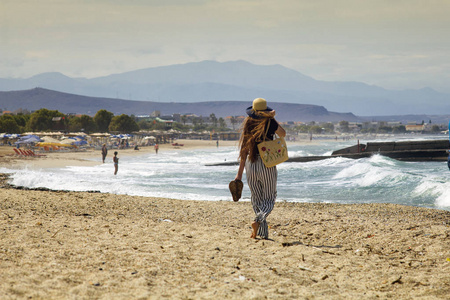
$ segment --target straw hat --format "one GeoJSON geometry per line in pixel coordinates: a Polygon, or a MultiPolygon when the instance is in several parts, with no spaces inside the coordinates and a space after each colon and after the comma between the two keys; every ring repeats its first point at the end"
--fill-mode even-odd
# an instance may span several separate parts
{"type": "Polygon", "coordinates": [[[247,108],[246,111],[246,113],[250,116],[254,118],[258,118],[257,114],[256,116],[255,113],[257,111],[272,111],[273,109],[267,106],[267,102],[265,99],[261,98],[257,98],[253,100],[252,106],[247,108]]]}

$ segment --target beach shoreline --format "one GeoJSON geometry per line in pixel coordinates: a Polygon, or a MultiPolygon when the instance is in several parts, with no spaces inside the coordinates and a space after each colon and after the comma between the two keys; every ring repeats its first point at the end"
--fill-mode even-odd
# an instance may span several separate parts
{"type": "MultiPolygon", "coordinates": [[[[92,166],[101,164],[101,149],[90,149],[79,151],[59,151],[37,153],[42,156],[33,157],[16,156],[12,146],[0,146],[0,166],[11,169],[24,169],[61,168],[69,166],[92,166]]],[[[217,147],[216,141],[212,140],[184,140],[175,141],[183,146],[174,146],[170,143],[164,144],[159,144],[159,153],[167,151],[182,150],[188,150],[217,147]]],[[[146,155],[156,155],[154,146],[140,146],[138,151],[131,147],[124,149],[108,149],[108,154],[104,163],[112,163],[112,159],[114,151],[119,151],[119,157],[146,155]]],[[[219,141],[219,147],[237,147],[238,141],[219,141]]]]}
{"type": "MultiPolygon", "coordinates": [[[[264,298],[291,299],[413,299],[447,299],[450,292],[450,211],[392,204],[342,204],[277,202],[269,218],[269,240],[250,239],[250,224],[255,216],[248,201],[207,201],[183,200],[89,192],[56,191],[43,189],[23,189],[2,183],[0,188],[0,290],[3,299],[35,298],[40,299],[66,299],[70,298],[91,299],[107,298],[122,299],[138,298],[145,299],[260,299],[264,298]]],[[[6,161],[11,165],[7,168],[25,168],[60,167],[90,163],[101,164],[101,151],[51,153],[45,157],[9,159],[9,154],[0,152],[2,167],[6,161]]],[[[119,149],[119,156],[136,155],[156,155],[153,147],[142,147],[139,151],[119,149]]],[[[216,147],[215,141],[195,141],[184,143],[183,149],[216,147]]],[[[220,143],[220,147],[236,147],[237,141],[220,143]]],[[[172,151],[173,145],[160,146],[160,151],[172,151]]],[[[113,150],[109,151],[107,159],[111,160],[113,150]]]]}
{"type": "MultiPolygon", "coordinates": [[[[27,168],[28,169],[59,168],[70,166],[93,166],[101,164],[101,149],[88,149],[77,151],[55,151],[36,153],[41,156],[33,157],[26,157],[16,155],[11,146],[0,146],[0,166],[14,170],[27,168]]],[[[235,140],[226,141],[220,140],[218,147],[215,140],[178,139],[174,141],[180,145],[175,146],[171,143],[159,144],[159,153],[168,151],[185,150],[204,149],[222,147],[235,147],[237,150],[239,141],[235,140]]],[[[108,149],[108,154],[104,163],[112,163],[112,159],[114,151],[118,151],[120,157],[147,155],[157,155],[153,146],[140,146],[138,151],[131,147],[124,149],[108,149]]],[[[319,143],[317,141],[289,141],[287,145],[298,145],[319,143]]]]}

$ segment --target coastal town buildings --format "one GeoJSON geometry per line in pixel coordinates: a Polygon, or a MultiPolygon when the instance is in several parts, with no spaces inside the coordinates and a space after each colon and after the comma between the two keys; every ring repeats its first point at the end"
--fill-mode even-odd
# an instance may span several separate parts
{"type": "MultiPolygon", "coordinates": [[[[312,121],[308,122],[292,121],[282,122],[284,127],[292,132],[314,134],[343,133],[357,134],[360,133],[392,133],[396,134],[419,133],[438,133],[447,130],[447,124],[433,124],[431,120],[418,122],[407,122],[406,124],[398,121],[383,121],[371,120],[373,121],[351,122],[346,121],[334,122],[318,122],[312,121]]],[[[218,119],[213,112],[208,116],[197,115],[193,113],[177,113],[170,115],[162,115],[160,111],[153,111],[146,114],[132,115],[131,117],[138,123],[142,121],[152,124],[161,124],[160,128],[171,129],[177,123],[194,128],[202,128],[209,127],[226,129],[233,132],[238,131],[245,119],[244,115],[220,117],[218,119]]],[[[21,109],[13,112],[8,110],[0,109],[0,117],[11,115],[30,115],[29,111],[21,109]]],[[[52,119],[56,131],[66,129],[62,123],[63,117],[56,117],[52,119]]],[[[66,114],[66,118],[82,117],[81,114],[72,113],[66,114]]]]}

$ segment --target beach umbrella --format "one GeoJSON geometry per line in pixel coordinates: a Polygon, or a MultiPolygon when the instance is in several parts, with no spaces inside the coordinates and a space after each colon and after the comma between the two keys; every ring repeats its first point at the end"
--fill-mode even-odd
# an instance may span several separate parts
{"type": "Polygon", "coordinates": [[[78,146],[87,145],[88,143],[88,142],[84,140],[79,140],[81,141],[77,141],[73,144],[78,146]]]}
{"type": "Polygon", "coordinates": [[[112,135],[108,133],[94,133],[89,136],[94,137],[109,137],[112,135]]]}
{"type": "Polygon", "coordinates": [[[37,143],[36,146],[41,147],[49,146],[50,147],[76,147],[75,145],[60,143],[55,143],[39,142],[41,143],[37,143]]]}
{"type": "Polygon", "coordinates": [[[70,145],[74,145],[79,146],[84,145],[88,144],[86,143],[88,142],[82,139],[78,139],[73,137],[72,138],[68,138],[60,142],[61,144],[70,145]]]}
{"type": "Polygon", "coordinates": [[[72,145],[75,141],[72,139],[65,139],[59,142],[61,144],[68,145],[72,145]]]}
{"type": "Polygon", "coordinates": [[[53,143],[57,143],[61,142],[59,140],[49,136],[44,136],[41,138],[44,142],[53,143]]]}
{"type": "Polygon", "coordinates": [[[61,132],[53,132],[48,134],[55,136],[60,136],[64,134],[61,132]]]}
{"type": "Polygon", "coordinates": [[[79,146],[88,144],[86,140],[82,137],[76,136],[78,137],[71,137],[66,139],[62,141],[62,143],[66,143],[68,144],[75,145],[79,146]]]}
{"type": "Polygon", "coordinates": [[[19,139],[19,140],[14,143],[17,144],[29,144],[36,143],[44,141],[37,136],[35,135],[27,135],[29,136],[24,136],[19,139]]]}

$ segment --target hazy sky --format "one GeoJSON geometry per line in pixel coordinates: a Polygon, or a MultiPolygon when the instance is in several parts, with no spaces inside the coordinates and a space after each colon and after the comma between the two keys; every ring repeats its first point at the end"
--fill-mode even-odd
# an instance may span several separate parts
{"type": "Polygon", "coordinates": [[[71,77],[95,77],[150,67],[207,60],[226,61],[243,60],[262,65],[279,64],[320,80],[337,81],[358,81],[393,89],[432,87],[439,91],[450,92],[450,1],[444,0],[216,0],[0,0],[0,78],[26,78],[40,73],[56,71],[71,77]]]}

